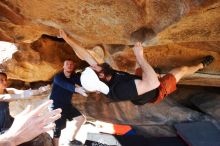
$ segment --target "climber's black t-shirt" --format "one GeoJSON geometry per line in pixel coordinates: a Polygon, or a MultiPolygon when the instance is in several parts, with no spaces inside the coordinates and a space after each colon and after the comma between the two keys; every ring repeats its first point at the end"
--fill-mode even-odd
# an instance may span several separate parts
{"type": "MultiPolygon", "coordinates": [[[[137,79],[141,79],[141,77],[124,72],[120,71],[115,71],[115,72],[112,76],[111,80],[105,83],[109,86],[110,92],[106,95],[111,99],[119,101],[130,100],[135,104],[140,105],[141,105],[154,100],[157,96],[158,94],[158,90],[157,88],[138,96],[137,90],[136,87],[134,80],[137,79]]],[[[147,84],[146,85],[147,87],[147,84]]]]}

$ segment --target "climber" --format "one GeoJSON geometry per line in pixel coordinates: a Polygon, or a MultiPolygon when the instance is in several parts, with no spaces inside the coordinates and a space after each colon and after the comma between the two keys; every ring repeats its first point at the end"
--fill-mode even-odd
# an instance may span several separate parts
{"type": "Polygon", "coordinates": [[[108,98],[112,99],[117,101],[130,100],[135,104],[140,105],[144,104],[148,102],[158,103],[165,97],[169,94],[176,90],[176,83],[182,78],[193,74],[197,71],[202,69],[208,65],[213,62],[214,58],[213,56],[205,56],[201,62],[195,65],[191,66],[184,66],[172,69],[168,74],[159,79],[157,74],[147,61],[145,60],[141,43],[136,43],[134,47],[133,46],[133,51],[136,57],[138,63],[143,71],[140,76],[134,75],[124,72],[114,70],[111,66],[106,63],[98,64],[94,58],[89,54],[87,50],[78,44],[73,40],[62,30],[60,30],[60,35],[73,49],[77,55],[80,59],[86,61],[92,68],[86,68],[85,73],[82,73],[81,78],[81,83],[84,88],[89,91],[101,90],[105,90],[105,92],[101,92],[106,94],[108,98]],[[93,69],[94,70],[96,74],[93,73],[93,69]]]}

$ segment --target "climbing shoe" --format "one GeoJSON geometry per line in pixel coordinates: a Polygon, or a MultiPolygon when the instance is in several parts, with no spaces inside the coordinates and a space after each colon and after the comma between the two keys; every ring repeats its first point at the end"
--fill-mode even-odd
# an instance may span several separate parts
{"type": "Polygon", "coordinates": [[[155,67],[153,68],[156,73],[158,74],[162,74],[162,72],[161,68],[157,67],[155,67]]]}
{"type": "Polygon", "coordinates": [[[83,143],[77,140],[72,140],[74,141],[69,141],[69,146],[83,146],[83,143]]]}
{"type": "Polygon", "coordinates": [[[206,56],[205,56],[201,62],[203,65],[203,67],[205,67],[212,63],[214,61],[214,57],[210,55],[206,56]]]}

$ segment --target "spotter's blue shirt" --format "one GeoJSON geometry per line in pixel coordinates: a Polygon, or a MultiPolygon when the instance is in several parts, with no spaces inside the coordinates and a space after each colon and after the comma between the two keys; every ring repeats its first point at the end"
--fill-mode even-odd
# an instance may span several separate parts
{"type": "Polygon", "coordinates": [[[61,72],[56,75],[55,76],[53,81],[53,85],[50,97],[53,101],[53,106],[59,108],[64,108],[71,105],[71,102],[73,93],[75,93],[75,84],[77,84],[81,86],[80,79],[81,73],[76,73],[72,74],[68,79],[64,74],[64,72],[61,72]]]}

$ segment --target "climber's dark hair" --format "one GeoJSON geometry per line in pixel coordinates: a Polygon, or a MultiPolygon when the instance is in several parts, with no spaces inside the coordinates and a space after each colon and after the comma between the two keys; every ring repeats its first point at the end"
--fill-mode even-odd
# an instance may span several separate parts
{"type": "Polygon", "coordinates": [[[3,72],[0,72],[0,75],[2,75],[6,77],[7,79],[7,74],[3,72]]]}
{"type": "Polygon", "coordinates": [[[106,76],[110,76],[108,75],[112,76],[114,73],[115,72],[113,68],[107,63],[103,63],[98,65],[103,69],[99,72],[103,72],[105,75],[106,76]]]}

